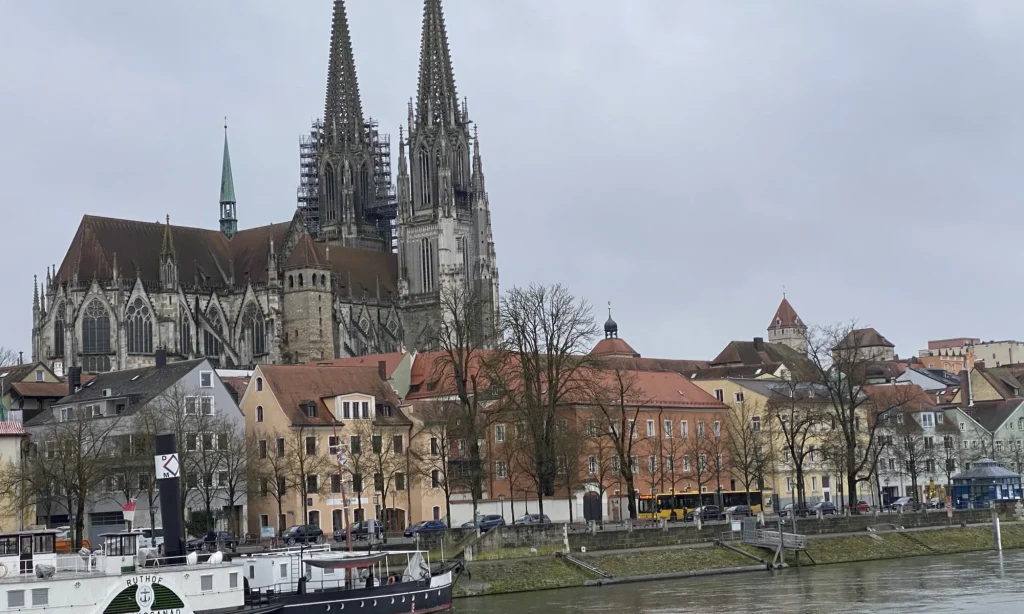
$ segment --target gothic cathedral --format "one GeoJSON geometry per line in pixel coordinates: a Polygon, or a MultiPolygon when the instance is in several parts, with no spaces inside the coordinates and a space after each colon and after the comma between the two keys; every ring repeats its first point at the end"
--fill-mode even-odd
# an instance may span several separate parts
{"type": "Polygon", "coordinates": [[[85,215],[60,267],[54,266],[33,296],[33,358],[49,363],[58,374],[75,365],[90,373],[154,365],[156,348],[163,348],[171,360],[207,356],[225,367],[304,362],[369,354],[429,348],[445,315],[446,293],[469,296],[484,335],[493,333],[497,318],[498,276],[479,142],[465,102],[457,98],[441,0],[424,0],[419,80],[416,101],[409,104],[408,131],[400,129],[397,186],[391,182],[389,141],[363,113],[344,0],[335,0],[324,116],[300,142],[299,207],[289,221],[239,231],[226,128],[222,170],[219,231],[162,224],[85,215]]]}

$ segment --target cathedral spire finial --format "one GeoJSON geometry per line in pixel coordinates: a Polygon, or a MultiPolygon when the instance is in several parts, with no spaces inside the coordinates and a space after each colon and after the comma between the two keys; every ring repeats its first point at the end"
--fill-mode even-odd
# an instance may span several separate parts
{"type": "Polygon", "coordinates": [[[176,255],[173,240],[171,228],[169,220],[169,213],[166,217],[166,220],[162,243],[161,252],[162,258],[169,258],[173,260],[176,259],[176,255]]]}
{"type": "Polygon", "coordinates": [[[230,239],[237,231],[237,220],[235,211],[236,205],[236,199],[234,189],[227,134],[227,117],[224,117],[224,141],[220,195],[220,231],[230,239]]]}
{"type": "Polygon", "coordinates": [[[324,119],[331,128],[329,134],[335,140],[359,141],[363,136],[363,118],[358,84],[346,9],[343,0],[335,0],[334,4],[324,119]]]}
{"type": "Polygon", "coordinates": [[[417,102],[417,128],[428,125],[439,124],[450,124],[458,113],[458,101],[443,13],[440,0],[425,0],[422,30],[420,66],[417,102]]]}
{"type": "Polygon", "coordinates": [[[37,275],[33,275],[33,283],[34,287],[33,294],[33,309],[38,312],[40,305],[40,299],[39,294],[38,279],[37,275]]]}

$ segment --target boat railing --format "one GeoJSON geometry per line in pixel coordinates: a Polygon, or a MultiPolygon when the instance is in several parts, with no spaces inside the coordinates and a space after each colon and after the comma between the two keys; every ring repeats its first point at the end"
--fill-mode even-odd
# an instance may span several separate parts
{"type": "Polygon", "coordinates": [[[331,545],[328,543],[320,544],[288,546],[268,549],[262,552],[253,553],[249,556],[293,554],[301,554],[325,552],[331,551],[331,545]]]}
{"type": "Polygon", "coordinates": [[[83,573],[96,572],[102,568],[101,554],[91,554],[87,556],[83,556],[79,554],[70,554],[66,555],[56,555],[55,562],[56,571],[62,573],[83,573]]]}

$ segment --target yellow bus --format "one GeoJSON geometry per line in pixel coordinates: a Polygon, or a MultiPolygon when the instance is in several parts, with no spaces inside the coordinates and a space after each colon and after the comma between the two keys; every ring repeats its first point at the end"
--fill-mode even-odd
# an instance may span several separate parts
{"type": "MultiPolygon", "coordinates": [[[[717,504],[717,492],[698,493],[694,491],[677,493],[664,493],[648,495],[639,494],[638,503],[638,519],[644,520],[665,519],[670,521],[683,520],[688,512],[692,512],[698,507],[717,504]]],[[[747,505],[748,495],[747,491],[722,491],[722,499],[723,509],[737,505],[747,505]]],[[[762,493],[758,491],[749,491],[749,497],[751,513],[756,515],[762,511],[763,503],[762,493]]]]}

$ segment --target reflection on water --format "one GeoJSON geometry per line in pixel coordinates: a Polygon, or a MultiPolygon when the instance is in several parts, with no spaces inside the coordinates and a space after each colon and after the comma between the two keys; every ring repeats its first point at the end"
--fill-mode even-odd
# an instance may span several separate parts
{"type": "Polygon", "coordinates": [[[725,576],[686,579],[595,588],[583,588],[457,600],[454,610],[457,614],[523,614],[591,612],[611,612],[627,614],[713,613],[726,614],[771,611],[814,614],[849,613],[865,614],[887,612],[897,608],[901,612],[984,612],[988,614],[1015,614],[1024,611],[1024,552],[1010,551],[1004,554],[982,553],[938,556],[793,569],[776,572],[755,572],[725,576]]]}

